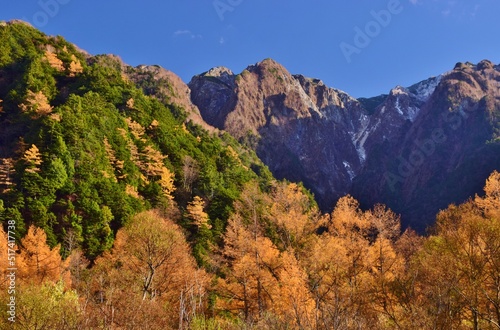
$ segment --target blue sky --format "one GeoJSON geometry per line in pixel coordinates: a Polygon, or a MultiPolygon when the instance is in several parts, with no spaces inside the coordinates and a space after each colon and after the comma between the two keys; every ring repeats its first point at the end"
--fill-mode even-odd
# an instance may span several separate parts
{"type": "Polygon", "coordinates": [[[406,86],[449,70],[459,61],[477,62],[487,58],[498,64],[500,60],[499,22],[500,0],[356,0],[350,1],[306,0],[141,0],[23,0],[3,2],[0,20],[23,18],[47,34],[61,35],[92,54],[112,53],[119,55],[128,65],[158,64],[178,74],[186,83],[194,75],[216,66],[225,66],[238,73],[249,65],[270,57],[281,63],[291,72],[321,79],[329,86],[341,89],[356,97],[376,95],[387,92],[396,85],[406,86]]]}

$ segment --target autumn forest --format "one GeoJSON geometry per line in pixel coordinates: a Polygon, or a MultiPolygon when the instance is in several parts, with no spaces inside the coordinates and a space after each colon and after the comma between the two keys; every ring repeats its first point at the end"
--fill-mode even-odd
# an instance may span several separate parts
{"type": "Polygon", "coordinates": [[[484,193],[437,213],[435,224],[422,234],[402,226],[400,216],[380,203],[365,210],[353,196],[342,197],[328,214],[320,211],[311,193],[300,184],[276,179],[252,150],[223,131],[207,129],[193,120],[193,114],[175,102],[177,96],[167,81],[153,76],[149,71],[128,66],[112,55],[89,56],[61,37],[49,37],[24,23],[0,23],[0,222],[0,298],[0,329],[369,329],[500,329],[500,173],[494,171],[484,184],[484,193]]]}

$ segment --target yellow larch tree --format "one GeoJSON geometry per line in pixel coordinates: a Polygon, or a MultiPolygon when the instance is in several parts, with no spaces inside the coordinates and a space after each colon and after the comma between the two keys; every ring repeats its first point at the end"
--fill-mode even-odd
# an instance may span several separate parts
{"type": "Polygon", "coordinates": [[[164,193],[168,199],[172,199],[172,194],[175,190],[174,179],[174,173],[167,168],[164,162],[167,157],[148,143],[148,141],[145,137],[145,129],[141,125],[130,118],[126,118],[126,122],[132,134],[136,140],[143,144],[139,149],[132,139],[127,134],[124,129],[119,129],[120,134],[126,141],[129,147],[134,164],[139,168],[143,175],[143,182],[150,182],[150,180],[157,180],[157,183],[161,186],[164,193]]]}
{"type": "Polygon", "coordinates": [[[297,260],[293,252],[285,251],[280,256],[281,267],[277,271],[277,275],[279,279],[279,294],[274,299],[272,311],[280,318],[281,323],[292,329],[296,328],[301,329],[312,329],[316,328],[315,302],[308,286],[308,276],[297,260]]]}
{"type": "Polygon", "coordinates": [[[76,57],[73,53],[71,56],[71,61],[69,67],[69,75],[70,77],[74,77],[78,74],[82,73],[83,71],[83,67],[81,63],[76,57]]]}
{"type": "Polygon", "coordinates": [[[46,50],[45,54],[45,58],[51,67],[55,69],[57,71],[61,72],[65,70],[63,62],[59,59],[55,53],[48,50],[46,50]]]}
{"type": "Polygon", "coordinates": [[[139,324],[147,328],[184,328],[195,315],[204,312],[206,293],[209,279],[203,270],[197,269],[188,244],[180,228],[170,220],[153,210],[137,214],[128,225],[118,231],[112,251],[97,259],[89,294],[94,291],[103,293],[87,313],[93,320],[107,318],[108,326],[113,327],[123,324],[139,324]]]}
{"type": "Polygon", "coordinates": [[[380,204],[376,204],[372,210],[365,212],[365,215],[370,223],[372,228],[370,235],[370,239],[374,240],[378,238],[389,239],[387,240],[394,241],[401,236],[401,226],[400,217],[391,210],[384,205],[380,204]]]}
{"type": "Polygon", "coordinates": [[[376,313],[379,327],[383,327],[386,324],[391,323],[399,325],[400,320],[404,317],[397,298],[393,293],[394,284],[398,282],[398,278],[404,275],[405,269],[405,261],[403,257],[397,253],[395,246],[396,241],[400,238],[400,218],[391,210],[384,205],[380,204],[376,204],[373,209],[365,212],[364,216],[371,225],[371,229],[367,238],[370,243],[367,260],[370,283],[370,298],[368,302],[376,313]]]}
{"type": "Polygon", "coordinates": [[[127,108],[132,109],[134,108],[135,102],[133,98],[130,98],[126,103],[127,108]]]}
{"type": "Polygon", "coordinates": [[[64,277],[66,284],[69,285],[69,278],[66,277],[65,264],[62,260],[59,253],[60,247],[59,245],[51,249],[46,242],[47,237],[43,229],[31,225],[25,237],[21,239],[20,252],[17,259],[19,274],[19,278],[24,281],[40,284],[46,281],[56,282],[60,280],[64,277]]]}
{"type": "Polygon", "coordinates": [[[48,100],[48,99],[42,91],[35,92],[28,90],[28,94],[24,103],[20,105],[20,109],[24,112],[31,114],[32,118],[36,119],[51,114],[53,109],[48,100]]]}
{"type": "Polygon", "coordinates": [[[160,123],[159,124],[158,120],[154,119],[153,120],[148,128],[148,129],[153,130],[157,129],[159,127],[160,123]]]}
{"type": "Polygon", "coordinates": [[[205,203],[201,197],[195,196],[193,200],[188,204],[187,209],[188,216],[192,223],[198,228],[204,227],[210,230],[211,226],[208,222],[209,220],[208,214],[204,211],[205,203]]]}
{"type": "Polygon", "coordinates": [[[358,202],[352,196],[347,196],[340,199],[332,213],[327,232],[318,237],[306,262],[311,284],[311,290],[316,302],[316,311],[319,322],[332,325],[333,328],[366,328],[378,321],[370,300],[370,292],[374,291],[375,286],[372,274],[377,261],[370,258],[370,253],[373,248],[370,241],[370,235],[372,228],[369,213],[365,213],[360,210],[358,202]]]}
{"type": "MultiPolygon", "coordinates": [[[[0,277],[1,275],[0,283],[0,287],[3,291],[4,285],[8,280],[5,275],[7,275],[7,268],[9,268],[9,252],[17,253],[17,247],[15,242],[9,242],[7,233],[4,231],[3,226],[0,225],[0,277]]],[[[16,258],[16,254],[10,253],[16,258]]],[[[15,266],[15,259],[13,262],[15,266]]]]}
{"type": "MultiPolygon", "coordinates": [[[[140,154],[136,144],[134,143],[127,133],[126,129],[121,128],[117,128],[117,130],[119,134],[127,144],[127,148],[130,153],[130,158],[133,163],[138,167],[140,168],[143,166],[140,158],[140,154]]],[[[121,161],[117,160],[117,166],[122,168],[123,170],[124,163],[125,162],[121,161]]]]}
{"type": "Polygon", "coordinates": [[[26,165],[27,165],[26,172],[34,173],[40,171],[40,165],[41,165],[43,161],[42,160],[41,154],[37,146],[33,144],[30,148],[25,151],[22,158],[26,165]]]}
{"type": "Polygon", "coordinates": [[[117,166],[117,159],[114,151],[106,136],[103,140],[103,141],[105,153],[108,160],[109,165],[110,169],[103,170],[103,176],[107,178],[112,178],[116,183],[117,179],[117,178],[115,174],[115,171],[119,171],[118,167],[117,166]]]}
{"type": "Polygon", "coordinates": [[[475,200],[475,204],[477,204],[484,213],[485,216],[487,217],[499,219],[500,217],[500,172],[495,171],[487,178],[484,189],[485,195],[483,198],[476,196],[475,200]]]}
{"type": "Polygon", "coordinates": [[[328,325],[334,329],[347,329],[352,326],[352,322],[356,321],[359,313],[356,308],[356,301],[358,294],[352,287],[355,283],[351,274],[353,266],[349,257],[349,251],[343,239],[339,239],[328,233],[325,233],[319,237],[317,237],[304,264],[308,274],[311,293],[315,302],[315,315],[317,324],[328,325]]]}
{"type": "Polygon", "coordinates": [[[160,178],[158,182],[159,184],[162,188],[163,192],[167,198],[172,199],[172,194],[175,190],[176,188],[174,184],[174,175],[168,168],[164,167],[163,167],[161,171],[160,178]]]}
{"type": "MultiPolygon", "coordinates": [[[[128,117],[125,120],[133,136],[138,140],[144,143],[146,142],[145,137],[144,139],[145,129],[139,123],[135,122],[132,118],[128,117]]],[[[130,103],[130,99],[129,102],[127,103],[130,103]]]]}
{"type": "Polygon", "coordinates": [[[142,172],[149,177],[153,177],[161,175],[165,166],[164,165],[164,161],[167,157],[162,154],[162,153],[151,146],[147,144],[141,153],[141,165],[140,167],[142,172]]]}
{"type": "Polygon", "coordinates": [[[380,237],[370,246],[368,256],[369,273],[371,282],[369,291],[370,295],[368,303],[377,314],[377,320],[380,326],[391,323],[400,325],[399,324],[403,316],[397,297],[393,293],[394,285],[404,273],[405,269],[404,259],[398,254],[394,248],[393,242],[384,237],[380,237]]]}
{"type": "Polygon", "coordinates": [[[331,222],[328,228],[329,232],[337,236],[346,238],[349,237],[359,239],[365,238],[369,235],[371,224],[368,218],[364,216],[359,207],[359,202],[351,196],[348,195],[339,199],[331,216],[331,222]]]}
{"type": "Polygon", "coordinates": [[[240,315],[247,321],[256,321],[263,317],[264,313],[268,310],[272,310],[274,301],[279,294],[279,282],[277,276],[277,272],[280,267],[279,251],[268,238],[256,235],[246,228],[240,215],[236,214],[230,218],[227,230],[224,239],[224,248],[223,253],[227,261],[226,276],[224,280],[220,279],[218,285],[218,290],[222,298],[218,300],[218,308],[240,315]]]}
{"type": "Polygon", "coordinates": [[[485,197],[478,196],[458,206],[452,205],[437,215],[435,234],[427,239],[423,249],[420,267],[422,273],[426,275],[421,281],[422,289],[436,293],[431,296],[426,296],[426,303],[435,307],[435,312],[429,315],[430,320],[441,324],[446,327],[456,327],[461,323],[470,324],[472,329],[479,329],[500,326],[500,253],[500,174],[495,171],[488,178],[485,185],[485,197]],[[441,309],[436,308],[443,305],[441,309]]]}
{"type": "Polygon", "coordinates": [[[298,252],[302,249],[316,228],[319,217],[319,212],[308,197],[302,192],[301,187],[294,183],[284,183],[276,183],[271,194],[271,204],[269,210],[269,217],[271,221],[277,225],[279,237],[281,241],[280,247],[284,249],[292,248],[298,252]]]}

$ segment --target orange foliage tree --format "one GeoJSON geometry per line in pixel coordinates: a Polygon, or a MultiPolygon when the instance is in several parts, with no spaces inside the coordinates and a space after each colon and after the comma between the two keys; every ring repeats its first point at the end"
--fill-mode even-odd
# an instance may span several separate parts
{"type": "Polygon", "coordinates": [[[270,221],[275,224],[279,240],[278,245],[283,251],[292,247],[297,253],[306,248],[309,239],[318,225],[320,217],[317,207],[308,196],[304,194],[301,187],[294,183],[276,183],[273,188],[270,196],[269,217],[270,221]]]}
{"type": "Polygon", "coordinates": [[[224,299],[220,307],[234,312],[237,314],[241,312],[245,320],[258,320],[267,309],[271,309],[278,285],[275,273],[280,266],[279,261],[279,252],[269,239],[253,233],[246,228],[242,222],[242,218],[237,215],[230,219],[224,241],[225,246],[223,252],[227,260],[231,260],[230,264],[227,264],[226,279],[219,284],[219,290],[224,299]]]}
{"type": "MultiPolygon", "coordinates": [[[[281,193],[288,189],[285,185],[277,187],[275,200],[270,199],[262,193],[257,185],[249,183],[236,204],[236,213],[230,218],[224,239],[224,246],[222,253],[225,261],[222,270],[225,279],[220,279],[217,287],[220,298],[216,307],[240,316],[248,322],[264,323],[268,327],[313,328],[315,323],[314,310],[314,301],[307,287],[308,277],[297,260],[292,245],[296,244],[296,237],[304,238],[309,219],[307,214],[294,199],[288,205],[297,210],[297,217],[299,213],[307,215],[295,222],[286,219],[286,202],[281,193]],[[281,252],[265,234],[269,227],[268,220],[280,227],[280,242],[285,250],[281,252]]],[[[290,193],[299,196],[292,185],[290,193]]]]}
{"type": "Polygon", "coordinates": [[[205,309],[206,289],[208,278],[204,271],[197,269],[189,247],[179,227],[156,211],[148,211],[136,215],[129,225],[118,231],[112,251],[97,259],[96,265],[92,271],[92,280],[86,284],[87,300],[93,303],[87,313],[92,316],[94,326],[106,326],[111,327],[140,322],[145,327],[186,328],[192,318],[205,309]]]}
{"type": "Polygon", "coordinates": [[[19,278],[24,281],[40,284],[46,281],[56,282],[64,278],[65,282],[69,285],[69,278],[66,269],[66,262],[63,262],[59,253],[60,249],[59,245],[51,249],[46,242],[47,238],[44,230],[31,225],[25,237],[20,241],[20,253],[17,258],[17,265],[19,278]]]}
{"type": "Polygon", "coordinates": [[[494,172],[488,179],[485,186],[485,196],[476,198],[458,206],[453,205],[438,214],[435,234],[427,240],[421,258],[420,270],[426,276],[421,279],[422,289],[427,292],[425,303],[433,307],[429,316],[430,320],[448,328],[457,327],[463,324],[468,324],[472,329],[495,328],[500,328],[500,217],[500,188],[500,176],[499,172],[494,172]]]}

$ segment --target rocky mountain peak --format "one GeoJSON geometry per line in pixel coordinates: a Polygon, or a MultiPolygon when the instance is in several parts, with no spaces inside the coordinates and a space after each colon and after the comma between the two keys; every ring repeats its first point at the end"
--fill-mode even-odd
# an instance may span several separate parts
{"type": "Polygon", "coordinates": [[[402,95],[400,94],[408,95],[409,93],[408,89],[403,87],[404,86],[397,85],[395,88],[391,89],[389,96],[390,95],[402,95]]]}
{"type": "Polygon", "coordinates": [[[495,67],[495,66],[492,61],[486,60],[482,60],[482,61],[478,63],[477,68],[479,70],[494,69],[495,67]]]}
{"type": "Polygon", "coordinates": [[[266,59],[248,67],[240,74],[234,76],[234,86],[208,75],[195,76],[190,83],[193,103],[197,105],[205,119],[219,128],[227,131],[240,140],[252,146],[277,177],[304,182],[316,192],[322,205],[331,205],[334,200],[347,192],[353,179],[360,170],[361,162],[352,140],[354,135],[366,124],[366,115],[361,104],[346,93],[326,86],[321,80],[298,75],[293,75],[279,63],[271,59],[266,59]]]}
{"type": "Polygon", "coordinates": [[[218,80],[222,83],[226,84],[232,88],[234,87],[234,82],[235,76],[232,71],[228,68],[220,66],[221,67],[215,67],[204,73],[199,76],[201,77],[210,78],[214,78],[214,80],[212,81],[218,80]]]}
{"type": "Polygon", "coordinates": [[[283,71],[288,72],[286,68],[272,58],[267,58],[253,65],[248,66],[247,69],[248,71],[253,72],[259,70],[262,72],[266,71],[283,71]]]}
{"type": "Polygon", "coordinates": [[[494,69],[495,67],[494,63],[489,60],[485,59],[476,64],[469,62],[459,62],[455,65],[454,70],[459,70],[463,71],[469,69],[473,70],[477,70],[494,69]]]}
{"type": "Polygon", "coordinates": [[[14,20],[4,21],[0,21],[0,26],[6,25],[10,25],[19,24],[25,25],[29,27],[34,28],[29,22],[19,19],[12,19],[14,20]]]}
{"type": "Polygon", "coordinates": [[[181,107],[187,113],[188,119],[210,131],[215,130],[212,126],[207,124],[203,119],[198,108],[191,102],[191,90],[182,80],[177,74],[158,65],[138,65],[136,68],[126,66],[122,69],[130,80],[134,81],[137,85],[141,86],[146,94],[154,96],[160,99],[164,99],[181,107]]]}
{"type": "Polygon", "coordinates": [[[191,80],[188,85],[191,91],[191,101],[198,107],[203,118],[208,124],[218,128],[223,128],[227,116],[230,110],[230,105],[235,102],[235,77],[232,71],[224,67],[216,67],[202,74],[194,76],[191,80]]]}
{"type": "Polygon", "coordinates": [[[232,71],[228,68],[221,66],[217,67],[215,67],[206,72],[201,75],[206,76],[217,77],[226,76],[232,76],[234,75],[232,71]]]}
{"type": "Polygon", "coordinates": [[[169,73],[154,67],[145,67],[141,69],[152,72],[155,77],[164,77],[173,87],[174,95],[189,95],[193,106],[209,124],[227,131],[242,142],[253,148],[277,178],[300,181],[313,191],[320,206],[325,211],[330,211],[338,197],[351,193],[366,206],[383,202],[402,215],[404,223],[421,230],[433,221],[433,215],[450,203],[462,201],[480,191],[480,186],[491,171],[500,167],[500,148],[496,142],[500,137],[499,114],[500,104],[500,67],[487,60],[477,63],[458,63],[453,70],[406,87],[396,85],[388,94],[366,99],[355,99],[345,92],[326,86],[321,80],[291,73],[279,63],[271,59],[265,59],[236,74],[226,67],[217,67],[193,77],[187,87],[169,73]]]}
{"type": "Polygon", "coordinates": [[[491,61],[483,60],[477,64],[473,64],[468,62],[464,63],[458,63],[452,71],[447,74],[440,85],[439,92],[440,95],[447,95],[448,105],[451,109],[459,108],[462,102],[477,102],[485,98],[491,103],[493,100],[498,98],[500,94],[500,66],[495,66],[491,61]]]}
{"type": "Polygon", "coordinates": [[[492,156],[489,150],[497,147],[486,142],[495,138],[497,131],[495,117],[500,107],[500,69],[487,59],[475,65],[469,62],[457,64],[454,69],[441,75],[424,80],[409,87],[397,86],[386,95],[357,100],[344,92],[327,86],[321,80],[298,75],[291,75],[282,65],[271,59],[267,59],[250,66],[240,74],[235,75],[227,69],[193,77],[190,85],[193,103],[198,106],[204,118],[254,148],[259,156],[277,177],[302,182],[315,193],[318,202],[325,212],[329,210],[338,197],[351,192],[368,206],[382,201],[403,214],[403,220],[420,230],[434,219],[419,219],[419,212],[427,211],[422,217],[433,215],[441,208],[477,192],[470,182],[482,182],[495,166],[500,167],[500,157],[492,156]],[[469,177],[461,177],[463,188],[458,189],[447,187],[447,183],[459,177],[466,172],[469,177]],[[476,162],[481,169],[472,176],[466,169],[476,162]],[[446,144],[441,138],[441,133],[446,134],[446,144]],[[481,157],[490,161],[477,161],[481,157]]]}
{"type": "Polygon", "coordinates": [[[492,170],[500,168],[499,145],[491,142],[497,139],[500,99],[500,73],[497,67],[489,61],[482,61],[476,65],[469,62],[457,64],[454,69],[439,76],[433,77],[406,88],[396,87],[376,109],[370,120],[367,130],[371,132],[364,146],[367,156],[367,160],[359,175],[354,179],[352,194],[362,199],[362,203],[383,202],[402,214],[405,222],[415,228],[422,230],[433,221],[434,213],[452,203],[461,202],[481,191],[477,182],[483,182],[492,170]],[[415,113],[413,119],[407,116],[415,113]]]}

